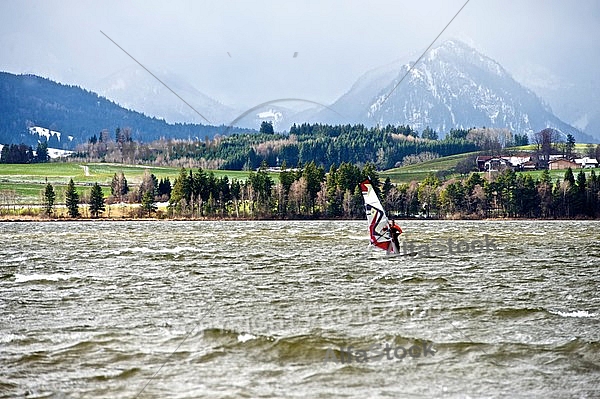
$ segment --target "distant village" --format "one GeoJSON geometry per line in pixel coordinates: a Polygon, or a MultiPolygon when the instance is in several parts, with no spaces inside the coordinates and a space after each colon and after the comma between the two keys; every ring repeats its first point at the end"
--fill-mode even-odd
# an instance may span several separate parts
{"type": "Polygon", "coordinates": [[[527,154],[509,156],[493,156],[481,155],[476,158],[477,167],[480,172],[493,172],[502,171],[506,169],[512,169],[516,171],[526,171],[547,169],[552,170],[581,169],[598,168],[599,164],[597,158],[583,157],[582,158],[566,157],[563,154],[549,155],[547,160],[537,155],[527,154]]]}

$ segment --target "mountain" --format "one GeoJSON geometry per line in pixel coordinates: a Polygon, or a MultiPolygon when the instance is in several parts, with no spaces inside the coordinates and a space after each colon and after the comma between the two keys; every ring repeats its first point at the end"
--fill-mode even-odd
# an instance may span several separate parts
{"type": "Polygon", "coordinates": [[[587,77],[585,85],[574,84],[562,75],[558,75],[544,66],[532,63],[524,63],[514,72],[514,77],[525,86],[531,89],[551,106],[553,113],[561,119],[588,134],[600,139],[600,111],[597,106],[600,99],[600,81],[594,76],[587,77]]]}
{"type": "Polygon", "coordinates": [[[368,126],[407,124],[420,131],[429,126],[443,135],[452,128],[489,127],[509,128],[513,133],[533,133],[548,127],[555,128],[565,134],[572,133],[578,142],[596,142],[597,140],[559,119],[551,111],[534,92],[522,86],[498,63],[459,41],[447,41],[439,46],[430,50],[399,85],[400,80],[415,63],[400,61],[368,72],[358,79],[349,91],[337,100],[331,107],[344,116],[343,120],[328,110],[321,110],[309,117],[312,122],[341,123],[361,123],[368,126]]]}
{"type": "Polygon", "coordinates": [[[291,116],[300,112],[294,106],[294,101],[274,101],[250,108],[233,108],[223,104],[203,93],[183,79],[176,75],[168,72],[154,73],[160,81],[141,68],[129,67],[103,78],[94,85],[93,90],[104,97],[113,101],[126,108],[135,110],[151,116],[163,119],[169,123],[195,123],[206,124],[208,119],[212,125],[234,125],[242,128],[255,129],[264,121],[271,122],[277,131],[285,130],[291,124],[287,123],[291,116]],[[168,89],[173,90],[180,98],[168,89]],[[169,89],[164,86],[161,82],[165,83],[169,89]],[[193,107],[188,106],[185,102],[193,107]]]}
{"type": "Polygon", "coordinates": [[[155,73],[160,80],[159,81],[143,69],[131,67],[110,75],[97,82],[92,89],[100,95],[109,99],[126,108],[131,109],[162,119],[170,123],[191,123],[219,125],[229,123],[238,113],[234,110],[224,105],[201,92],[178,76],[168,72],[155,73]],[[195,109],[198,113],[187,105],[164,85],[160,81],[164,83],[195,109]]]}
{"type": "Polygon", "coordinates": [[[134,140],[148,142],[162,137],[186,139],[203,139],[226,131],[225,127],[195,124],[169,124],[163,120],[147,116],[139,112],[128,110],[97,94],[74,86],[65,85],[34,75],[16,75],[0,71],[0,144],[23,143],[35,146],[39,140],[47,140],[52,148],[74,149],[78,144],[85,143],[93,134],[97,135],[106,128],[112,136],[117,127],[130,129],[134,140]]]}

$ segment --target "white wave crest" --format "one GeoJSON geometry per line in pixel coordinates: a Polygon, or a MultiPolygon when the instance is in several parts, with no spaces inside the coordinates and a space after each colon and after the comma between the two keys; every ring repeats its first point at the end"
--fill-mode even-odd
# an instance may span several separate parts
{"type": "Polygon", "coordinates": [[[15,283],[22,283],[32,281],[51,281],[68,280],[74,278],[79,278],[82,276],[75,274],[67,274],[56,273],[52,274],[32,274],[28,275],[20,274],[15,274],[15,283]]]}
{"type": "Polygon", "coordinates": [[[245,333],[243,334],[241,334],[237,336],[238,341],[243,343],[257,338],[257,337],[251,334],[245,333]]]}
{"type": "Polygon", "coordinates": [[[160,254],[178,254],[184,252],[196,252],[201,251],[197,248],[193,247],[180,247],[179,246],[172,248],[157,248],[139,247],[127,248],[119,250],[120,253],[127,252],[139,253],[160,254]]]}
{"type": "Polygon", "coordinates": [[[551,313],[564,317],[586,318],[593,318],[598,316],[598,314],[596,313],[591,313],[587,311],[583,310],[578,310],[580,311],[562,312],[561,311],[551,312],[551,313]]]}

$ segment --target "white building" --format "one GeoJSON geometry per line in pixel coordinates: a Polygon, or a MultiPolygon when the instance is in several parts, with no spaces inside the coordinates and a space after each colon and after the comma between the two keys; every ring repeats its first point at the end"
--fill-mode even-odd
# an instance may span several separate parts
{"type": "Polygon", "coordinates": [[[574,161],[578,166],[580,168],[597,168],[599,164],[596,158],[582,157],[584,158],[575,159],[574,161]]]}

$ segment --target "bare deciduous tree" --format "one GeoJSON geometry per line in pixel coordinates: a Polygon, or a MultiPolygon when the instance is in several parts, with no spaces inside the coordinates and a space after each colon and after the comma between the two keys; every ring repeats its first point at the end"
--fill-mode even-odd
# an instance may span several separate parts
{"type": "Polygon", "coordinates": [[[553,147],[560,137],[560,133],[556,130],[551,128],[546,128],[534,134],[534,142],[536,146],[536,151],[539,159],[542,163],[541,167],[547,168],[549,157],[554,147],[553,147]]]}

